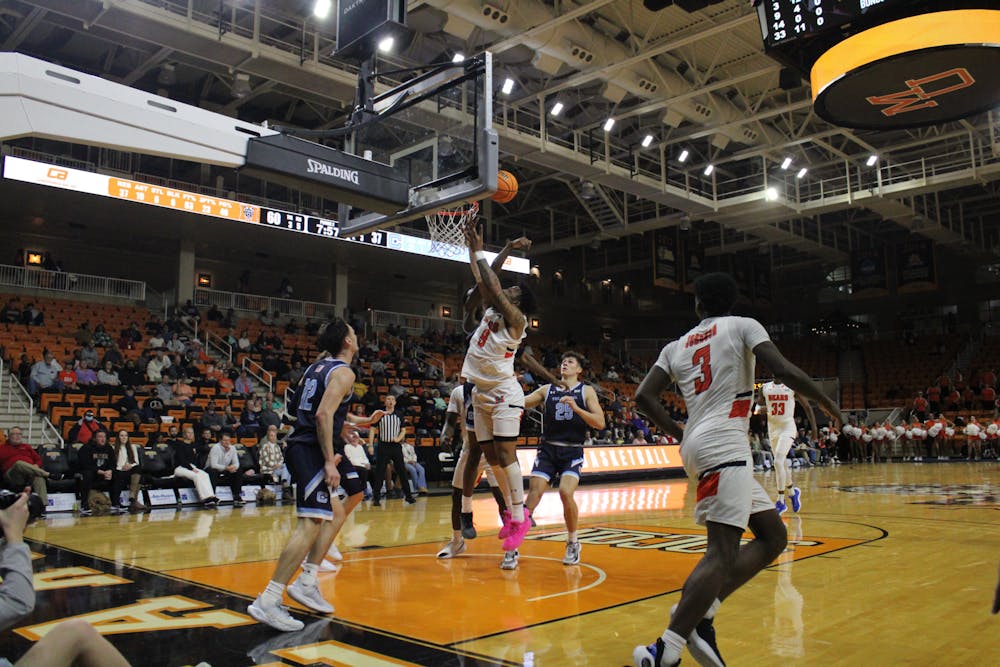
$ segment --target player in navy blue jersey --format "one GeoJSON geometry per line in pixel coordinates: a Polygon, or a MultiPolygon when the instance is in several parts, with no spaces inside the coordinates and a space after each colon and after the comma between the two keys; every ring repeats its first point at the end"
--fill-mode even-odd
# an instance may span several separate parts
{"type": "Polygon", "coordinates": [[[335,609],[322,595],[316,581],[320,563],[335,539],[347,516],[361,500],[363,492],[358,473],[343,452],[345,440],[357,438],[356,427],[369,424],[383,415],[378,410],[369,419],[348,413],[355,377],[350,364],[358,350],[358,340],[353,328],[339,318],[330,322],[321,329],[316,343],[323,356],[310,366],[300,380],[290,405],[297,417],[295,430],[287,439],[286,464],[296,485],[296,503],[297,525],[278,561],[273,577],[265,589],[248,608],[250,616],[281,631],[296,631],[302,629],[304,623],[292,617],[282,605],[283,592],[301,562],[306,558],[301,574],[287,589],[290,596],[309,608],[322,613],[332,613],[335,609]],[[339,484],[347,494],[346,504],[342,504],[336,492],[339,484]]]}
{"type": "Polygon", "coordinates": [[[567,532],[567,543],[563,563],[567,565],[579,564],[581,547],[577,538],[578,510],[574,497],[584,459],[583,443],[589,429],[602,430],[605,426],[605,416],[594,388],[579,380],[587,364],[586,357],[576,352],[568,351],[562,355],[560,371],[565,388],[549,384],[540,387],[525,398],[525,408],[530,409],[544,403],[542,439],[531,474],[529,493],[525,505],[533,513],[546,489],[558,476],[560,498],[562,502],[567,532]]]}

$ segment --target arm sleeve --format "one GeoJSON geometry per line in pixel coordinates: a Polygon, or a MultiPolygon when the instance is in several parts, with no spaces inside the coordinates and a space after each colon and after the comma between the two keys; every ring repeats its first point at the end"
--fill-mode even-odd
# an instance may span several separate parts
{"type": "Polygon", "coordinates": [[[11,545],[4,543],[0,555],[0,574],[3,580],[0,586],[0,628],[7,629],[33,610],[35,602],[35,593],[33,587],[33,574],[29,547],[23,543],[11,545]]]}
{"type": "Polygon", "coordinates": [[[741,333],[745,347],[750,350],[752,350],[761,343],[770,341],[769,335],[762,325],[756,320],[751,318],[741,318],[741,333]]]}
{"type": "Polygon", "coordinates": [[[676,380],[670,365],[670,357],[676,342],[669,344],[662,349],[655,363],[655,365],[659,367],[672,379],[676,380]]]}

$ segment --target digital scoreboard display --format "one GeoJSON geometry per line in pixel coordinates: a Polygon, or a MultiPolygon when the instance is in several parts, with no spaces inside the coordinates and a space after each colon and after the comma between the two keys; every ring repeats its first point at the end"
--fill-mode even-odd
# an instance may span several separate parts
{"type": "Polygon", "coordinates": [[[758,10],[764,42],[769,47],[837,30],[847,25],[883,12],[889,12],[913,4],[912,0],[764,0],[758,6],[758,10]]]}

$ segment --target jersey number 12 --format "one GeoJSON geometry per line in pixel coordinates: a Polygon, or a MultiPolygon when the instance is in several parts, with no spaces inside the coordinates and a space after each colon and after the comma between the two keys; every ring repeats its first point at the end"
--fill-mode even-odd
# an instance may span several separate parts
{"type": "Polygon", "coordinates": [[[307,411],[312,411],[312,399],[318,387],[318,381],[313,378],[305,380],[298,408],[307,411]]]}

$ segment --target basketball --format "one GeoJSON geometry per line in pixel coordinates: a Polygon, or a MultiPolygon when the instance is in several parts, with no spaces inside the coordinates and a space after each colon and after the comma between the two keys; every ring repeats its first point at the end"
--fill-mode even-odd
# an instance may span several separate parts
{"type": "Polygon", "coordinates": [[[498,173],[498,187],[496,193],[492,196],[492,200],[502,204],[510,202],[516,195],[518,191],[518,183],[515,177],[511,172],[501,169],[498,173]]]}

